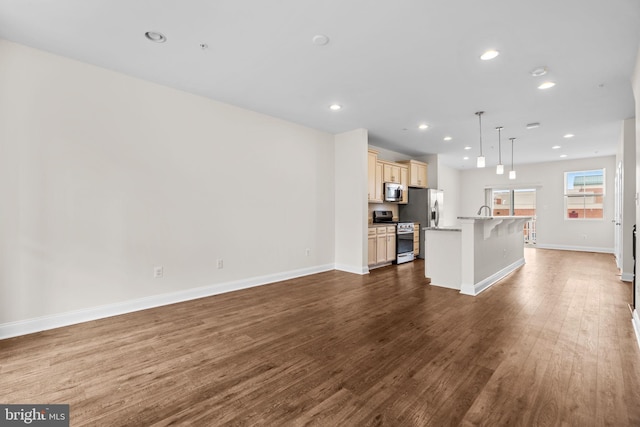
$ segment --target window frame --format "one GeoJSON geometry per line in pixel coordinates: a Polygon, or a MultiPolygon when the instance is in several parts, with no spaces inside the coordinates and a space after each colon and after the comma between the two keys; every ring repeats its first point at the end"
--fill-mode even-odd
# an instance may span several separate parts
{"type": "Polygon", "coordinates": [[[565,221],[605,221],[605,215],[606,183],[606,168],[595,168],[597,169],[581,170],[565,171],[563,178],[563,217],[565,221]],[[568,194],[568,182],[567,180],[570,175],[586,174],[583,176],[600,176],[592,172],[600,172],[602,177],[601,192],[595,192],[579,194],[568,194]],[[591,218],[586,216],[587,208],[586,200],[588,197],[601,198],[601,203],[600,201],[602,215],[598,218],[591,218]],[[573,218],[569,216],[569,200],[578,198],[582,199],[582,217],[578,216],[573,218]]]}

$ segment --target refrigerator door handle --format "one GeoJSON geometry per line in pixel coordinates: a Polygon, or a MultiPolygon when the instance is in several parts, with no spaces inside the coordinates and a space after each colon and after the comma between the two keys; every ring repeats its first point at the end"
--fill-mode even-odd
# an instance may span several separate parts
{"type": "Polygon", "coordinates": [[[437,199],[434,204],[434,214],[433,212],[435,227],[438,227],[439,225],[439,205],[437,199]]]}

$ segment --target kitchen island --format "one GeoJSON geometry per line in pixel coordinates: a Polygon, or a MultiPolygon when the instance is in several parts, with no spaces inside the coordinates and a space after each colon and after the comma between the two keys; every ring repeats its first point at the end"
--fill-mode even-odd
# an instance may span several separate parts
{"type": "Polygon", "coordinates": [[[525,263],[523,230],[524,224],[532,217],[514,216],[491,216],[459,217],[460,227],[425,228],[425,276],[431,278],[431,285],[458,289],[463,294],[475,296],[495,283],[525,263]]]}

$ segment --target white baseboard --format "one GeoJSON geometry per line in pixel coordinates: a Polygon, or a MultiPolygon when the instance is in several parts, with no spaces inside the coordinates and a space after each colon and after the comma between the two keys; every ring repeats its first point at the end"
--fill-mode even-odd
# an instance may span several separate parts
{"type": "Polygon", "coordinates": [[[367,267],[356,266],[352,266],[341,264],[336,264],[335,266],[335,270],[337,270],[360,275],[368,274],[369,272],[369,268],[367,267]]]}
{"type": "Polygon", "coordinates": [[[632,282],[634,277],[633,273],[623,272],[621,274],[621,281],[628,282],[632,282]]]}
{"type": "Polygon", "coordinates": [[[640,316],[638,312],[638,311],[637,307],[633,312],[632,318],[632,322],[639,347],[640,347],[640,316]]]}
{"type": "Polygon", "coordinates": [[[559,245],[551,244],[547,244],[537,243],[535,247],[542,249],[552,249],[557,250],[576,251],[587,252],[606,253],[613,254],[615,249],[611,248],[595,247],[581,246],[559,245]]]}
{"type": "Polygon", "coordinates": [[[0,324],[0,339],[4,339],[100,319],[133,312],[186,301],[253,287],[332,270],[336,267],[332,264],[318,266],[233,281],[164,294],[157,295],[95,307],[57,314],[28,319],[0,324]]]}
{"type": "Polygon", "coordinates": [[[518,268],[525,264],[525,260],[526,259],[522,258],[477,283],[470,285],[466,284],[462,284],[460,291],[461,294],[467,295],[476,296],[480,293],[499,281],[518,268]]]}

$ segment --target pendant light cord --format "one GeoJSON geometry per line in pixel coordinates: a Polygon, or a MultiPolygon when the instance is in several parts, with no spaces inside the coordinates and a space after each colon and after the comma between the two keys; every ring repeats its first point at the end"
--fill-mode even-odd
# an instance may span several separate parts
{"type": "Polygon", "coordinates": [[[499,135],[499,164],[502,164],[501,155],[501,133],[502,127],[497,127],[497,128],[499,135]]]}
{"type": "Polygon", "coordinates": [[[511,142],[512,153],[510,154],[512,154],[511,158],[512,156],[511,167],[512,172],[513,170],[513,160],[514,144],[513,146],[514,140],[517,138],[510,138],[511,142]]]}
{"type": "Polygon", "coordinates": [[[484,156],[483,155],[482,150],[482,128],[481,117],[483,113],[484,115],[484,111],[480,111],[475,113],[479,118],[479,127],[480,145],[480,157],[484,156]]]}

